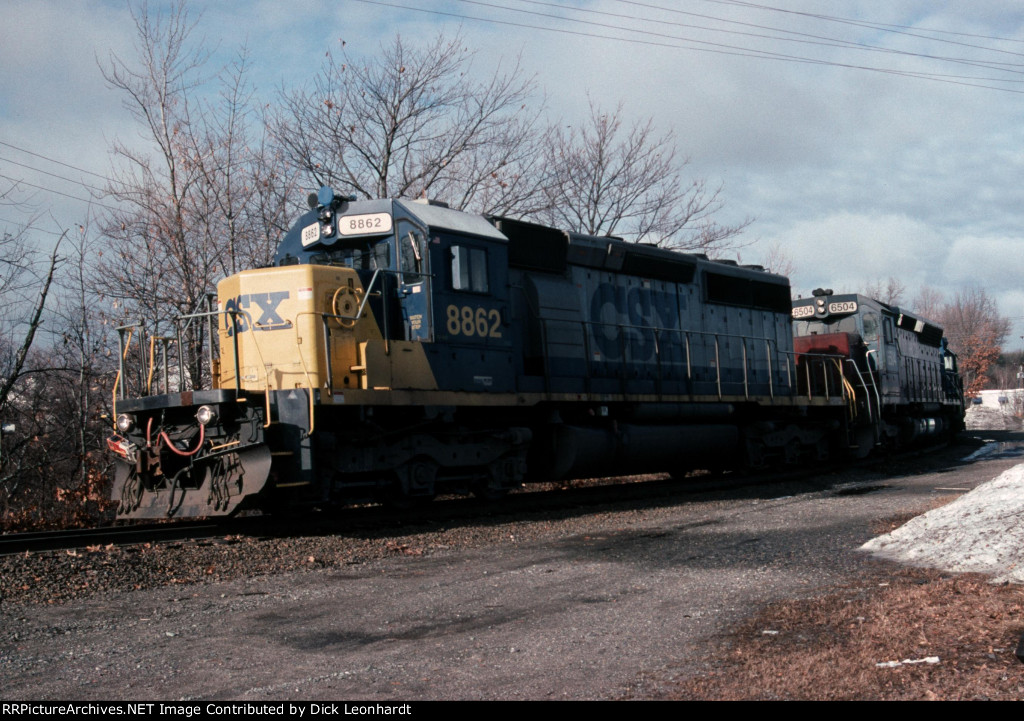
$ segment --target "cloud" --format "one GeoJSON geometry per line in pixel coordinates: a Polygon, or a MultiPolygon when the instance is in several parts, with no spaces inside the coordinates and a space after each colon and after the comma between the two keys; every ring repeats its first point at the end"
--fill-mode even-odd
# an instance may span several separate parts
{"type": "MultiPolygon", "coordinates": [[[[999,78],[1021,79],[996,63],[1024,63],[1024,6],[995,0],[943,5],[930,0],[850,1],[824,11],[843,15],[845,22],[824,20],[818,0],[793,0],[781,11],[750,5],[709,3],[673,7],[677,12],[604,0],[581,0],[555,8],[515,4],[548,17],[452,2],[416,6],[448,15],[346,0],[192,4],[196,40],[205,38],[213,51],[211,75],[244,43],[250,48],[252,81],[264,102],[272,102],[278,88],[310,79],[342,39],[352,54],[373,54],[399,34],[410,42],[458,32],[476,56],[474,71],[484,74],[521,54],[523,71],[535,76],[551,119],[574,125],[588,114],[588,98],[609,109],[622,102],[626,121],[652,118],[660,132],[673,131],[681,154],[692,158],[688,169],[714,186],[724,180],[722,223],[757,219],[747,234],[765,246],[778,242],[798,268],[793,286],[806,290],[821,285],[854,290],[891,274],[905,279],[909,288],[926,284],[950,289],[964,283],[979,283],[1001,302],[1015,303],[1021,267],[1012,250],[1024,217],[1019,188],[1024,169],[1024,86],[1000,82],[999,78]],[[474,16],[533,25],[534,29],[475,21],[474,16]],[[790,55],[789,59],[748,56],[756,51],[790,55]],[[569,17],[606,24],[607,28],[570,22],[569,17]],[[601,39],[596,35],[627,36],[639,42],[601,39]],[[1017,92],[1004,92],[961,84],[1000,86],[1017,92]],[[935,73],[929,80],[907,74],[935,73]]],[[[107,149],[114,137],[136,142],[139,136],[116,94],[106,87],[94,58],[133,54],[134,25],[120,0],[7,0],[0,35],[0,138],[102,173],[109,169],[107,149]]],[[[757,248],[742,251],[752,261],[757,248]]]]}
{"type": "Polygon", "coordinates": [[[0,27],[0,90],[4,135],[39,138],[38,147],[69,146],[77,140],[94,139],[98,120],[107,123],[122,119],[119,103],[105,85],[96,59],[106,61],[109,52],[123,52],[130,47],[131,35],[119,31],[128,29],[130,21],[126,12],[96,1],[68,3],[51,0],[33,0],[26,2],[7,2],[4,8],[5,21],[0,27]]]}
{"type": "Polygon", "coordinates": [[[929,283],[933,275],[928,271],[942,261],[945,251],[942,244],[937,242],[934,230],[920,221],[901,215],[863,215],[846,212],[837,212],[819,218],[799,221],[762,240],[763,248],[775,243],[793,260],[795,271],[791,279],[794,289],[803,294],[816,287],[830,287],[839,292],[858,292],[870,283],[891,276],[898,277],[906,286],[915,288],[929,283]]]}
{"type": "Polygon", "coordinates": [[[953,240],[941,269],[941,274],[955,285],[993,285],[997,287],[1019,285],[1024,277],[1024,255],[1021,251],[1024,246],[1024,237],[962,236],[953,240]]]}

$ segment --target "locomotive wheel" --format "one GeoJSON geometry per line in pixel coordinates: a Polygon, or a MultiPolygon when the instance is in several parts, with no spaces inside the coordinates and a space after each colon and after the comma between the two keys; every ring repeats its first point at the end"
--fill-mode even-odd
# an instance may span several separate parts
{"type": "Polygon", "coordinates": [[[397,484],[393,484],[380,496],[380,502],[384,505],[392,509],[399,511],[409,511],[426,506],[433,502],[435,495],[421,496],[414,496],[404,493],[397,484]]]}
{"type": "Polygon", "coordinates": [[[471,490],[473,496],[482,501],[489,502],[496,502],[505,498],[508,493],[508,489],[504,488],[495,488],[486,478],[472,483],[471,490]]]}
{"type": "Polygon", "coordinates": [[[476,498],[486,502],[496,502],[502,500],[507,496],[509,489],[500,473],[500,465],[492,465],[487,474],[471,482],[470,489],[472,494],[476,498]]]}
{"type": "Polygon", "coordinates": [[[873,429],[869,427],[865,427],[855,430],[855,444],[849,449],[855,459],[865,459],[875,448],[875,434],[873,429]]]}
{"type": "Polygon", "coordinates": [[[505,455],[489,464],[485,474],[473,481],[470,486],[470,490],[475,497],[486,502],[496,502],[504,499],[512,488],[520,484],[525,472],[525,450],[520,450],[505,455]]]}
{"type": "Polygon", "coordinates": [[[426,505],[432,502],[435,497],[435,483],[438,467],[435,461],[424,458],[417,458],[405,464],[394,472],[391,481],[384,491],[381,499],[383,503],[398,510],[409,510],[426,505]]]}

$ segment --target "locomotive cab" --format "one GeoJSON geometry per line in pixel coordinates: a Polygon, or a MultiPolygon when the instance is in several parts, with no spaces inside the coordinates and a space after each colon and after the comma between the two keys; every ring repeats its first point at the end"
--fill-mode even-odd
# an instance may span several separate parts
{"type": "Polygon", "coordinates": [[[346,385],[344,365],[359,377],[348,377],[347,387],[369,390],[435,390],[439,388],[493,392],[512,389],[511,339],[508,331],[507,242],[504,236],[482,218],[451,210],[444,205],[423,201],[387,200],[353,202],[324,191],[310,199],[313,207],[281,243],[275,263],[278,267],[301,265],[335,268],[341,286],[334,289],[330,305],[309,310],[334,316],[321,354],[337,356],[335,346],[347,330],[355,336],[348,358],[332,358],[331,366],[342,386],[346,385]]]}

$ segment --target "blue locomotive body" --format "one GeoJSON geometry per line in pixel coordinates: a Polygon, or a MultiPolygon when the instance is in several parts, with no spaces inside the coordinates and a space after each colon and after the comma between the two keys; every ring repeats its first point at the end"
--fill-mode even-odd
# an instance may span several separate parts
{"type": "MultiPolygon", "coordinates": [[[[747,465],[822,456],[849,444],[851,387],[803,387],[793,345],[788,279],[750,267],[618,240],[571,233],[507,218],[483,217],[420,201],[340,199],[324,188],[282,242],[273,267],[244,271],[219,283],[219,306],[208,315],[217,337],[210,389],[161,389],[152,358],[143,358],[143,393],[117,400],[119,434],[108,443],[120,462],[114,491],[122,518],[221,515],[252,506],[275,507],[284,502],[321,504],[376,498],[402,504],[454,490],[494,498],[525,481],[747,465]]],[[[833,363],[831,355],[800,355],[803,370],[833,363]]]]}
{"type": "Polygon", "coordinates": [[[940,327],[907,310],[858,294],[835,295],[829,290],[817,290],[814,297],[793,301],[795,347],[804,353],[829,354],[842,358],[832,383],[844,379],[851,389],[860,448],[869,449],[878,445],[899,446],[924,438],[945,436],[962,430],[965,408],[962,383],[957,368],[957,357],[949,350],[940,327]]]}

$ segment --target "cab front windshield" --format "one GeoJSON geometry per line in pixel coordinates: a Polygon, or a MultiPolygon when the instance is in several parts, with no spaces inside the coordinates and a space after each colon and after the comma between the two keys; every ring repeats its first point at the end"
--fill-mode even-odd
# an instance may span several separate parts
{"type": "Polygon", "coordinates": [[[387,269],[391,267],[390,238],[379,238],[348,241],[331,248],[323,250],[310,258],[310,262],[314,264],[339,266],[361,270],[387,269]]]}
{"type": "Polygon", "coordinates": [[[861,334],[857,316],[851,315],[844,317],[827,321],[817,320],[798,320],[793,322],[793,336],[800,336],[819,335],[843,332],[861,334]]]}

